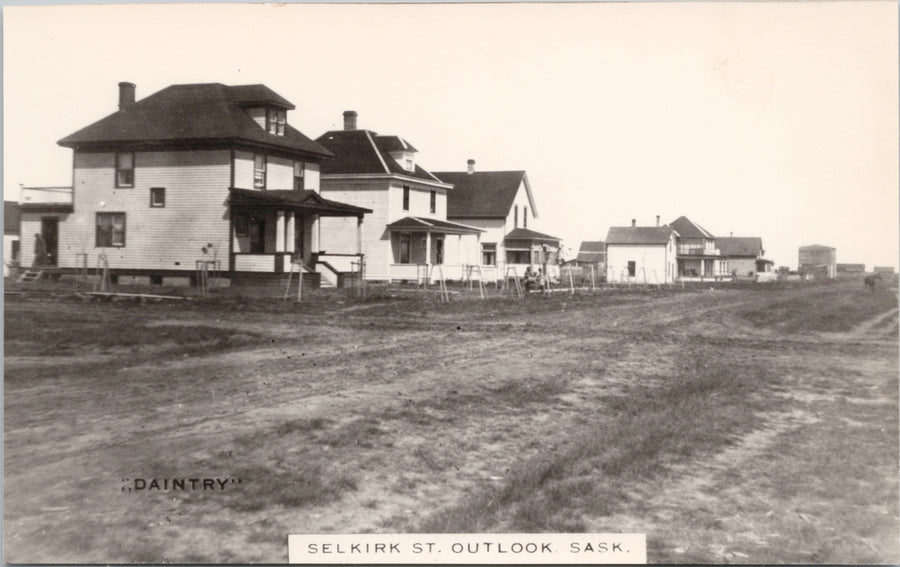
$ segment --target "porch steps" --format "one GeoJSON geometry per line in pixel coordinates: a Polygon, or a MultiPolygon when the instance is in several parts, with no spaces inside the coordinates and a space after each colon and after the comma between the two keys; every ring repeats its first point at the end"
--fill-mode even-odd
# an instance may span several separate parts
{"type": "Polygon", "coordinates": [[[331,265],[326,262],[318,262],[315,267],[315,272],[320,275],[320,286],[323,288],[338,288],[338,273],[331,265]]]}
{"type": "Polygon", "coordinates": [[[19,276],[18,281],[20,283],[33,283],[41,279],[44,273],[44,270],[39,268],[28,268],[19,276]]]}

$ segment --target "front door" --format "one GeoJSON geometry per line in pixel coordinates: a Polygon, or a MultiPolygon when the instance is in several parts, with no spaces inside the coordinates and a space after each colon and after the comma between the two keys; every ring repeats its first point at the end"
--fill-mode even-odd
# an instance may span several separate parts
{"type": "Polygon", "coordinates": [[[303,237],[304,227],[304,217],[297,215],[295,220],[294,241],[295,258],[305,258],[304,241],[303,237]]]}
{"type": "Polygon", "coordinates": [[[58,244],[58,225],[59,221],[58,217],[42,217],[41,222],[41,235],[43,240],[46,256],[44,264],[53,266],[57,266],[58,244]]]}
{"type": "Polygon", "coordinates": [[[265,220],[255,216],[251,216],[249,222],[250,254],[261,254],[265,253],[265,220]]]}
{"type": "Polygon", "coordinates": [[[444,248],[444,242],[443,238],[435,238],[435,264],[443,264],[444,248]]]}

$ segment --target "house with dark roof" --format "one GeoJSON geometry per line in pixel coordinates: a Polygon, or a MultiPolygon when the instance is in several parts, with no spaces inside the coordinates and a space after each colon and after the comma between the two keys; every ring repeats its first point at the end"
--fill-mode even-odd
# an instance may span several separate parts
{"type": "Polygon", "coordinates": [[[321,178],[322,195],[335,200],[371,210],[362,224],[358,242],[352,239],[354,234],[349,221],[340,219],[323,220],[321,230],[323,255],[332,265],[341,266],[346,253],[359,247],[365,256],[365,278],[371,280],[421,280],[442,273],[446,279],[461,279],[465,266],[478,263],[479,240],[483,231],[477,227],[448,219],[448,195],[455,190],[453,184],[430,172],[417,163],[418,150],[403,137],[396,135],[380,135],[372,130],[357,128],[358,113],[346,110],[342,130],[327,131],[314,141],[334,156],[322,163],[321,178]]]}
{"type": "Polygon", "coordinates": [[[10,266],[18,264],[20,252],[20,211],[18,202],[4,200],[3,204],[4,210],[4,224],[3,253],[4,266],[3,271],[4,277],[10,277],[10,266]]]}
{"type": "Polygon", "coordinates": [[[607,264],[606,276],[608,282],[662,284],[673,283],[677,276],[677,263],[676,246],[678,234],[671,226],[636,226],[636,220],[632,220],[631,226],[610,227],[606,238],[607,264]]]}
{"type": "MultiPolygon", "coordinates": [[[[294,105],[264,85],[183,84],[169,86],[143,99],[135,100],[135,84],[119,83],[119,110],[59,140],[59,145],[73,150],[73,188],[55,202],[24,203],[23,231],[43,235],[51,264],[62,273],[96,265],[101,255],[106,259],[113,279],[155,283],[189,281],[201,263],[229,276],[231,281],[287,272],[293,259],[314,263],[321,217],[351,217],[357,224],[369,209],[325,199],[320,193],[321,162],[333,154],[295,128],[287,118],[294,105]]],[[[31,247],[23,247],[23,263],[33,262],[31,247]]]]}
{"type": "Polygon", "coordinates": [[[678,234],[676,259],[678,277],[682,279],[719,279],[728,275],[727,264],[716,244],[716,239],[711,233],[695,222],[685,216],[681,216],[669,224],[678,234]]]}
{"type": "Polygon", "coordinates": [[[550,277],[555,278],[559,275],[558,259],[561,239],[535,230],[539,219],[533,192],[525,171],[475,171],[475,160],[469,159],[466,171],[453,171],[435,172],[436,176],[454,187],[448,194],[447,219],[480,228],[484,231],[481,237],[479,257],[482,272],[487,280],[503,278],[509,268],[513,268],[520,278],[528,267],[546,269],[550,277]]]}
{"type": "Polygon", "coordinates": [[[765,252],[761,237],[719,237],[716,241],[723,257],[727,263],[727,269],[729,274],[738,279],[774,279],[774,261],[764,258],[765,252]]]}
{"type": "Polygon", "coordinates": [[[606,264],[607,252],[606,243],[602,241],[582,241],[578,252],[575,258],[569,261],[567,264],[577,267],[589,268],[593,267],[594,272],[600,277],[606,278],[606,264]]]}

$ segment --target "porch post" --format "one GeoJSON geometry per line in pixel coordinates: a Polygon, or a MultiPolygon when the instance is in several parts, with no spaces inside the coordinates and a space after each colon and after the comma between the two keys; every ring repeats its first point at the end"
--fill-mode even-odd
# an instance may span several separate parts
{"type": "Polygon", "coordinates": [[[357,220],[357,235],[356,233],[357,241],[357,254],[362,254],[362,229],[363,217],[358,215],[357,220]]]}
{"type": "Polygon", "coordinates": [[[318,214],[314,215],[313,214],[310,234],[311,238],[311,252],[316,253],[320,251],[320,238],[319,228],[320,222],[319,215],[318,214]]]}
{"type": "Polygon", "coordinates": [[[429,283],[428,272],[429,274],[430,264],[431,240],[431,235],[430,230],[426,231],[425,248],[425,255],[426,277],[426,283],[429,283]]]}
{"type": "Polygon", "coordinates": [[[276,213],[276,227],[275,252],[285,252],[285,212],[279,209],[276,213]]]}
{"type": "Polygon", "coordinates": [[[295,213],[292,211],[287,211],[287,218],[286,227],[284,232],[285,244],[285,251],[291,253],[295,253],[295,240],[294,236],[295,232],[295,213]]]}

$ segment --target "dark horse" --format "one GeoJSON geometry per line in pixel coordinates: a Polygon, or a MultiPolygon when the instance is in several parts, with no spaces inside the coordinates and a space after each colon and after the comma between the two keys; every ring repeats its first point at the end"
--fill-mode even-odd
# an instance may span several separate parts
{"type": "Polygon", "coordinates": [[[876,282],[880,282],[882,278],[880,274],[874,274],[866,277],[864,281],[865,281],[865,289],[868,293],[868,291],[874,291],[876,286],[876,282]]]}

